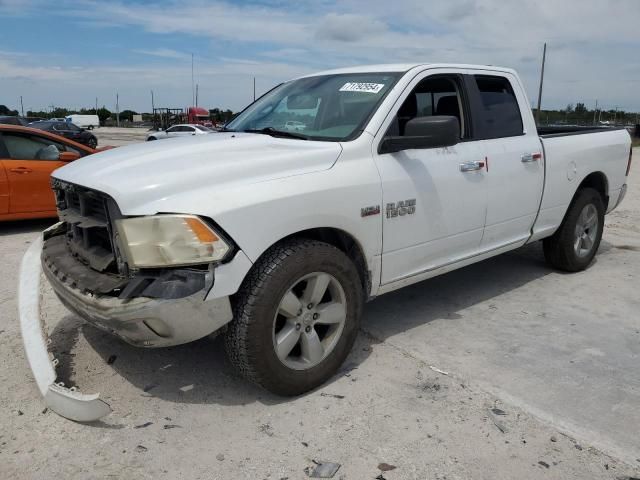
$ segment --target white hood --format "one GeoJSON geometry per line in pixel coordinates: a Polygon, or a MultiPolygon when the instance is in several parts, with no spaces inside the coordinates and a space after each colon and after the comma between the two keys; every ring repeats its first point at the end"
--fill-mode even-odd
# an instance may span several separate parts
{"type": "Polygon", "coordinates": [[[153,203],[173,195],[203,188],[218,190],[236,185],[245,185],[329,169],[340,155],[342,148],[338,142],[322,142],[280,138],[275,138],[268,135],[229,132],[151,142],[116,148],[85,157],[55,171],[53,177],[106,193],[115,199],[123,214],[128,214],[143,205],[153,203]]]}

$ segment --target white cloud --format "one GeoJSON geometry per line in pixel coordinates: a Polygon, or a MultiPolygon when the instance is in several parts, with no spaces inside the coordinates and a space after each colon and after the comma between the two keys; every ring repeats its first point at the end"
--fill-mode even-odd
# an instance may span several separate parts
{"type": "MultiPolygon", "coordinates": [[[[393,62],[452,62],[503,65],[516,68],[521,74],[531,98],[536,95],[542,44],[548,42],[548,61],[543,105],[555,107],[582,101],[590,105],[598,98],[601,104],[640,111],[640,100],[637,95],[640,73],[639,50],[640,0],[512,0],[395,0],[391,4],[386,0],[350,0],[294,3],[280,0],[258,5],[238,4],[218,0],[181,2],[171,0],[154,5],[128,4],[121,1],[62,0],[58,15],[72,16],[84,24],[140,29],[151,34],[156,48],[138,48],[135,53],[167,60],[165,65],[142,63],[136,66],[105,65],[86,69],[86,74],[98,76],[97,88],[136,92],[150,89],[167,89],[167,96],[173,103],[186,102],[191,98],[190,70],[174,60],[189,60],[190,56],[171,43],[176,34],[183,34],[197,42],[196,72],[203,98],[215,104],[239,108],[250,99],[241,86],[251,84],[254,75],[264,90],[285,79],[312,71],[353,64],[393,62]],[[231,48],[233,53],[219,54],[223,46],[231,48]]],[[[45,58],[30,65],[0,52],[0,61],[12,63],[11,69],[0,68],[0,79],[21,77],[44,84],[46,75],[69,75],[64,84],[50,90],[49,95],[72,95],[83,80],[80,73],[56,71],[45,58]]],[[[15,9],[21,2],[14,0],[0,0],[15,9]]]]}
{"type": "Polygon", "coordinates": [[[143,49],[136,49],[132,50],[133,52],[149,56],[164,58],[174,59],[191,60],[191,54],[186,53],[177,51],[172,49],[164,48],[158,48],[153,50],[143,49]]]}

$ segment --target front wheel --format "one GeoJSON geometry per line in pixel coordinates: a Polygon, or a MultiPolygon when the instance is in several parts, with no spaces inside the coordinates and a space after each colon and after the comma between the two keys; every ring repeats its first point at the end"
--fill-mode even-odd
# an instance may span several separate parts
{"type": "Polygon", "coordinates": [[[352,261],[340,250],[326,243],[305,239],[286,242],[271,248],[256,264],[233,299],[235,316],[226,333],[226,348],[230,360],[246,378],[279,395],[297,395],[318,387],[334,374],[347,356],[356,338],[363,302],[363,291],[359,275],[352,261]]]}
{"type": "Polygon", "coordinates": [[[561,225],[554,235],[543,241],[545,258],[553,267],[570,272],[574,272],[586,269],[592,261],[599,247],[602,236],[604,224],[605,207],[600,193],[590,188],[586,188],[579,191],[573,201],[561,225]]]}
{"type": "Polygon", "coordinates": [[[90,138],[87,142],[87,144],[90,148],[95,149],[97,146],[97,139],[95,138],[90,138]]]}

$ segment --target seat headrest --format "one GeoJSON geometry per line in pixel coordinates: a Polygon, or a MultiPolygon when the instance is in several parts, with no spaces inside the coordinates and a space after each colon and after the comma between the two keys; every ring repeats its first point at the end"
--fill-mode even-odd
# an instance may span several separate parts
{"type": "Polygon", "coordinates": [[[416,95],[413,92],[405,101],[400,108],[397,115],[400,118],[414,118],[417,114],[418,108],[416,95]]]}
{"type": "Polygon", "coordinates": [[[458,100],[456,95],[449,95],[440,98],[437,103],[436,111],[436,115],[447,115],[454,116],[458,118],[460,117],[460,112],[459,107],[458,100]]]}

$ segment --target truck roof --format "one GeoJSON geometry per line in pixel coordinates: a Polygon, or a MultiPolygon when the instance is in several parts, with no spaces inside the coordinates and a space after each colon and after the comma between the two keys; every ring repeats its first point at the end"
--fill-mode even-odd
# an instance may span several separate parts
{"type": "Polygon", "coordinates": [[[369,72],[406,72],[415,68],[421,67],[430,68],[460,68],[478,70],[483,70],[496,71],[510,73],[516,73],[513,69],[488,65],[459,64],[447,63],[401,63],[397,64],[378,64],[347,67],[322,71],[298,77],[301,78],[332,74],[366,73],[369,72]]]}

